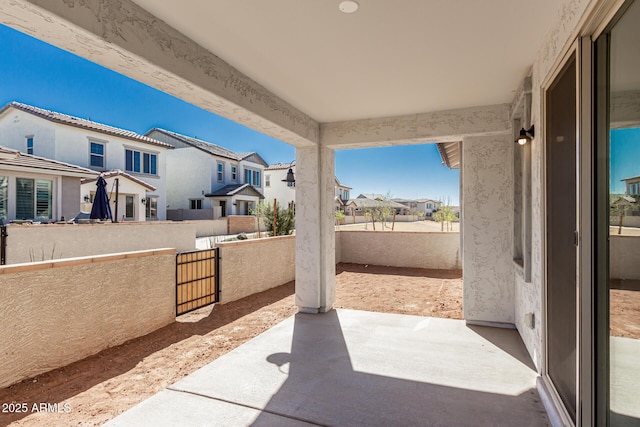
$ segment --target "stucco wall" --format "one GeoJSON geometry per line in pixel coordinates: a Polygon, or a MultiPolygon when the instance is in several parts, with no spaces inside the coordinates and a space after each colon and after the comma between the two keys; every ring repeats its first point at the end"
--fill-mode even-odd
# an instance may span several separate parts
{"type": "Polygon", "coordinates": [[[80,180],[78,178],[70,177],[62,177],[61,181],[62,185],[61,204],[61,215],[67,220],[74,217],[80,210],[81,190],[80,180]]]}
{"type": "Polygon", "coordinates": [[[157,250],[0,267],[0,321],[3,331],[0,346],[0,387],[4,387],[21,380],[66,365],[133,338],[147,334],[174,321],[175,317],[175,251],[171,249],[157,250]]]}
{"type": "Polygon", "coordinates": [[[236,234],[244,232],[246,233],[251,232],[257,231],[257,222],[255,216],[233,215],[227,218],[227,234],[236,234]]]}
{"type": "Polygon", "coordinates": [[[279,237],[220,243],[216,245],[220,248],[220,263],[221,303],[227,303],[289,282],[295,279],[295,236],[283,236],[279,237]]]}
{"type": "Polygon", "coordinates": [[[610,277],[618,279],[627,279],[640,280],[640,236],[626,235],[610,235],[610,277]]]}
{"type": "MultiPolygon", "coordinates": [[[[347,214],[345,217],[344,225],[354,224],[367,223],[371,224],[371,218],[363,215],[355,215],[355,216],[347,214]]],[[[423,220],[416,215],[396,215],[395,222],[414,222],[423,220]]],[[[390,230],[393,219],[391,216],[386,223],[385,228],[388,226],[390,230]]],[[[376,230],[380,225],[380,223],[376,221],[376,230]]]]}
{"type": "Polygon", "coordinates": [[[215,220],[208,220],[188,221],[195,226],[196,232],[196,237],[202,237],[219,235],[223,235],[227,234],[227,217],[215,220]]]}
{"type": "Polygon", "coordinates": [[[341,262],[378,265],[432,269],[461,269],[459,233],[433,233],[362,231],[344,231],[336,232],[336,249],[336,259],[339,251],[341,262]]]}
{"type": "MultiPolygon", "coordinates": [[[[633,227],[640,228],[640,216],[625,216],[623,219],[623,227],[633,227]]],[[[611,217],[610,222],[611,226],[618,226],[619,224],[619,217],[611,217]]]]}
{"type": "Polygon", "coordinates": [[[463,142],[462,183],[464,202],[462,229],[464,235],[463,260],[464,290],[464,318],[471,322],[492,322],[510,324],[515,323],[515,298],[512,248],[513,234],[513,157],[514,144],[511,135],[490,136],[465,138],[463,142]]]}
{"type": "Polygon", "coordinates": [[[145,222],[143,223],[115,223],[68,225],[53,224],[45,225],[8,225],[7,230],[8,234],[7,247],[7,264],[11,264],[105,254],[170,247],[183,251],[195,249],[195,225],[185,222],[145,222]]]}
{"type": "Polygon", "coordinates": [[[548,25],[550,29],[536,56],[533,60],[532,75],[532,96],[531,121],[536,127],[536,138],[531,142],[532,158],[532,272],[531,283],[520,283],[516,272],[514,274],[517,290],[515,303],[518,315],[515,320],[516,326],[536,366],[541,369],[543,356],[542,309],[544,278],[544,266],[543,259],[544,253],[543,238],[545,213],[543,203],[545,184],[543,180],[544,158],[543,141],[539,136],[546,125],[543,114],[542,100],[543,92],[541,84],[553,70],[554,65],[561,55],[564,46],[573,41],[572,37],[591,1],[587,0],[565,0],[561,4],[553,22],[548,25]],[[528,312],[535,313],[535,327],[532,329],[526,326],[524,316],[528,312]]]}

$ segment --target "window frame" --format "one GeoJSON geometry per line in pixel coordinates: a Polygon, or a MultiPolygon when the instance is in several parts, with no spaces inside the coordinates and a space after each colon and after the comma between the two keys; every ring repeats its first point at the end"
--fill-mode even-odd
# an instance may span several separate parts
{"type": "Polygon", "coordinates": [[[93,139],[89,139],[89,167],[102,169],[106,169],[106,144],[104,141],[100,141],[93,139]],[[102,165],[95,165],[91,162],[94,157],[102,159],[102,165]],[[92,149],[94,145],[102,147],[102,153],[94,153],[92,149]]]}
{"type": "Polygon", "coordinates": [[[137,147],[125,146],[124,157],[125,157],[124,166],[124,170],[128,173],[138,174],[142,175],[158,177],[158,158],[160,153],[148,150],[143,150],[137,147]]]}
{"type": "Polygon", "coordinates": [[[15,213],[16,219],[25,219],[36,220],[39,218],[46,220],[53,220],[54,204],[53,196],[54,192],[54,181],[46,179],[34,178],[16,177],[15,199],[16,215],[15,213]],[[18,215],[26,213],[19,211],[21,203],[19,203],[19,197],[22,195],[21,188],[18,181],[30,181],[32,186],[31,187],[30,215],[18,215]],[[42,202],[40,197],[38,185],[43,183],[48,184],[46,196],[47,196],[46,202],[47,216],[42,216],[38,215],[40,210],[39,206],[42,202]]]}
{"type": "Polygon", "coordinates": [[[190,210],[201,210],[203,209],[202,205],[203,199],[199,198],[195,199],[189,199],[190,210]],[[195,208],[194,206],[195,204],[195,208]]]}
{"type": "Polygon", "coordinates": [[[221,161],[217,161],[216,164],[216,179],[218,183],[224,183],[224,175],[225,163],[221,161]]]}
{"type": "Polygon", "coordinates": [[[26,137],[25,135],[26,149],[26,153],[30,155],[34,155],[34,135],[27,135],[26,137]]]}

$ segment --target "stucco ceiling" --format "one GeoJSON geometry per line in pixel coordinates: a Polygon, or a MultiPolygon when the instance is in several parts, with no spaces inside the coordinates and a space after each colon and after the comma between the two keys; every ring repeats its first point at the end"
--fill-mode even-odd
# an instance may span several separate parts
{"type": "Polygon", "coordinates": [[[511,102],[518,85],[525,76],[550,25],[558,4],[557,0],[359,0],[360,8],[356,13],[344,14],[338,10],[339,0],[188,0],[177,2],[150,0],[133,0],[138,4],[316,120],[326,122],[401,115],[511,102]]]}

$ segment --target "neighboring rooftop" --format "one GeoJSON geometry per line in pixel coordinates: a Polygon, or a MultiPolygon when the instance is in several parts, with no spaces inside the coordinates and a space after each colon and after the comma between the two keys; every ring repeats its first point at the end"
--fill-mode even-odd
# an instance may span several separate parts
{"type": "Polygon", "coordinates": [[[7,104],[0,110],[0,115],[4,113],[11,108],[14,108],[53,122],[103,133],[166,148],[173,148],[171,145],[131,131],[119,128],[85,119],[21,103],[13,101],[7,104]]]}
{"type": "Polygon", "coordinates": [[[290,168],[295,168],[295,161],[291,163],[277,163],[268,165],[265,169],[266,170],[282,170],[290,168]]]}
{"type": "Polygon", "coordinates": [[[254,187],[249,184],[231,184],[220,188],[210,193],[205,194],[205,197],[224,197],[233,196],[238,194],[254,196],[264,199],[262,193],[254,187]]]}
{"type": "Polygon", "coordinates": [[[7,168],[26,168],[44,171],[50,171],[57,172],[63,175],[68,175],[84,177],[91,176],[97,176],[99,173],[86,168],[58,161],[36,156],[23,153],[19,151],[10,149],[0,146],[0,166],[7,168]]]}
{"type": "MultiPolygon", "coordinates": [[[[193,137],[192,137],[175,132],[160,128],[154,128],[147,132],[147,135],[151,134],[155,132],[166,135],[182,143],[200,150],[209,154],[237,161],[248,160],[252,157],[255,157],[251,161],[268,166],[268,165],[257,152],[238,153],[216,144],[193,137]]],[[[168,144],[175,148],[175,146],[168,142],[168,144]]]]}

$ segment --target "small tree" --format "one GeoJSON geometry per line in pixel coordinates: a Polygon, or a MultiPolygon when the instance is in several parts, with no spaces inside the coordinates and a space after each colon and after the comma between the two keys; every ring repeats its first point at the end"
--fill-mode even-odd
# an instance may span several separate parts
{"type": "Polygon", "coordinates": [[[444,216],[444,220],[447,222],[448,226],[448,231],[453,231],[453,229],[452,222],[456,220],[457,218],[456,214],[452,208],[448,205],[443,209],[444,216]]]}
{"type": "Polygon", "coordinates": [[[345,214],[341,210],[336,210],[335,212],[336,225],[342,224],[345,219],[345,214]]]}
{"type": "Polygon", "coordinates": [[[274,215],[275,217],[276,236],[290,235],[293,231],[295,227],[295,216],[291,208],[284,209],[277,203],[275,211],[273,205],[269,203],[260,203],[251,213],[257,216],[259,220],[262,219],[267,232],[272,236],[274,236],[274,215]]]}
{"type": "Polygon", "coordinates": [[[434,221],[442,223],[441,224],[441,231],[444,231],[444,227],[445,217],[444,210],[439,210],[435,212],[432,214],[434,221]]]}

